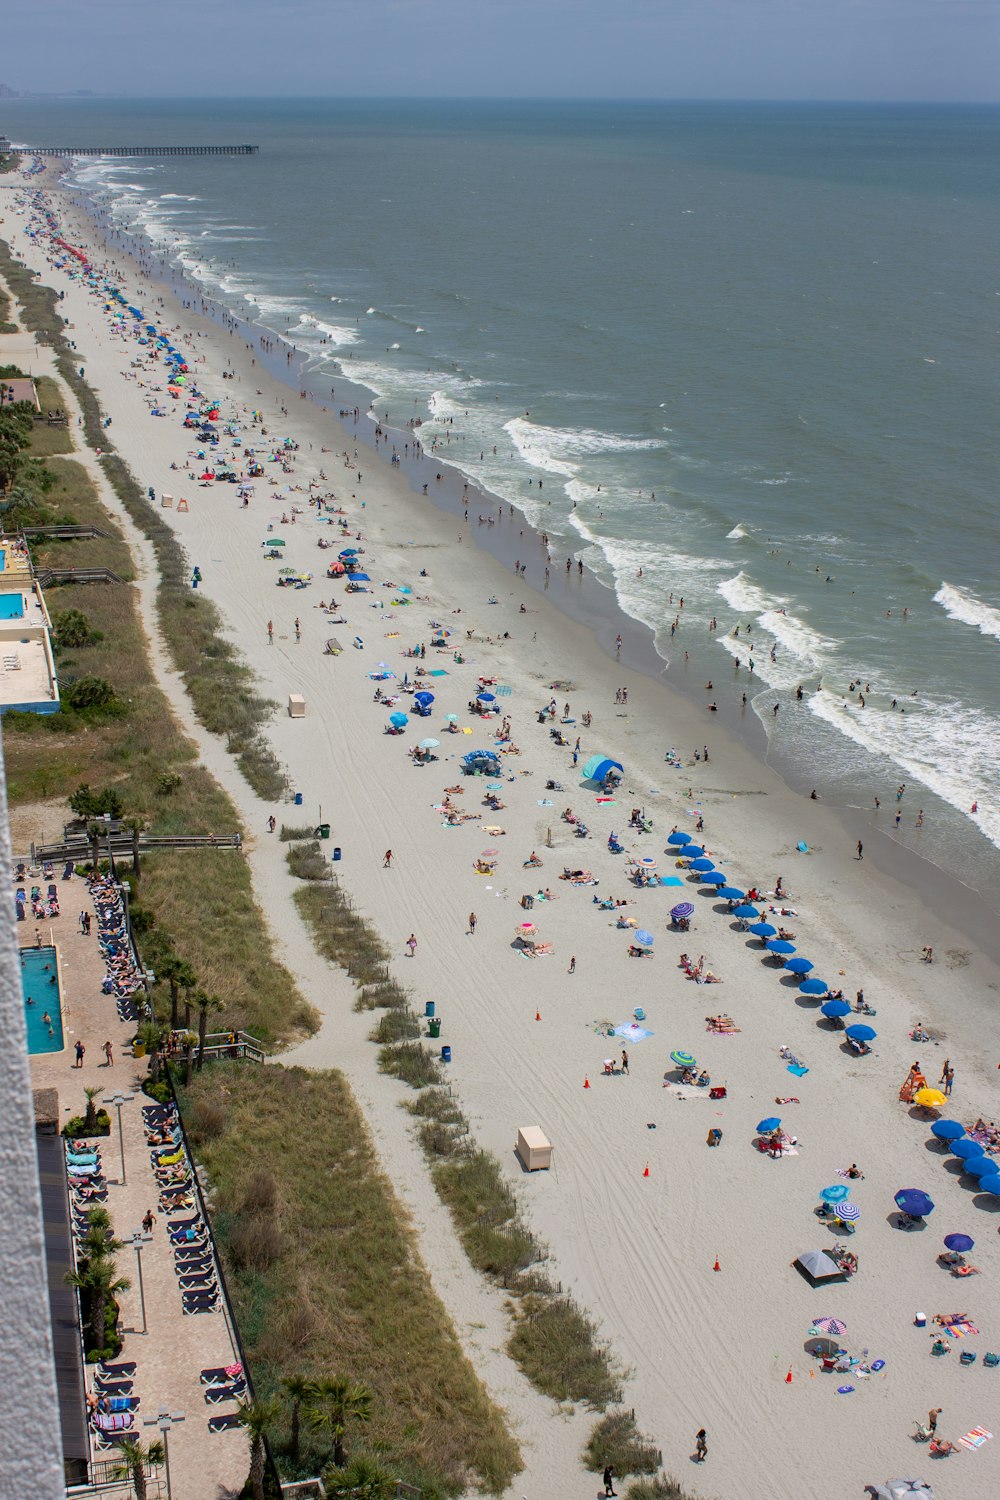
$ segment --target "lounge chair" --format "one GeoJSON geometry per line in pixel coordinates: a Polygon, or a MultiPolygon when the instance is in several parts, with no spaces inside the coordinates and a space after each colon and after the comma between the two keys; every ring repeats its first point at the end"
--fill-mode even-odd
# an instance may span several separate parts
{"type": "Polygon", "coordinates": [[[226,1385],[218,1385],[205,1388],[205,1399],[207,1404],[220,1404],[225,1401],[243,1398],[246,1393],[247,1388],[245,1380],[241,1379],[226,1385]]]}
{"type": "Polygon", "coordinates": [[[115,1362],[113,1363],[102,1363],[95,1366],[96,1373],[102,1377],[106,1376],[113,1377],[127,1377],[135,1375],[138,1365],[134,1362],[115,1362]]]}
{"type": "Polygon", "coordinates": [[[179,1275],[178,1282],[182,1292],[207,1293],[217,1293],[218,1285],[214,1271],[209,1271],[189,1275],[179,1275]]]}
{"type": "Polygon", "coordinates": [[[214,1416],[208,1421],[208,1431],[213,1434],[232,1430],[242,1426],[238,1413],[228,1413],[214,1416]]]}
{"type": "Polygon", "coordinates": [[[208,1367],[200,1371],[200,1380],[203,1385],[213,1385],[226,1383],[234,1381],[238,1378],[242,1379],[242,1366],[235,1362],[229,1367],[208,1367]],[[229,1372],[237,1369],[241,1372],[239,1377],[229,1372]]]}

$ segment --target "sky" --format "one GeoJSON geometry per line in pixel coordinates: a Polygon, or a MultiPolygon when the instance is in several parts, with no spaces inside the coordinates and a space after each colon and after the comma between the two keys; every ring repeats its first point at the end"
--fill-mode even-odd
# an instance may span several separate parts
{"type": "Polygon", "coordinates": [[[5,4],[0,25],[0,81],[33,92],[79,89],[147,97],[290,96],[681,98],[997,102],[1000,98],[1000,0],[159,0],[31,0],[30,4],[5,4]]]}

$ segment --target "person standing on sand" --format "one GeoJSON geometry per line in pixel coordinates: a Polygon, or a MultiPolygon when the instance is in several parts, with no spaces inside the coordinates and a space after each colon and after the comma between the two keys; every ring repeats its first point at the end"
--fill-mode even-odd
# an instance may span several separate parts
{"type": "Polygon", "coordinates": [[[613,1487],[614,1473],[614,1466],[610,1464],[605,1467],[603,1474],[603,1481],[605,1488],[604,1493],[606,1497],[615,1497],[617,1494],[613,1487]]]}
{"type": "Polygon", "coordinates": [[[569,962],[568,970],[567,972],[571,974],[575,973],[576,969],[576,956],[572,955],[569,962]]]}
{"type": "Polygon", "coordinates": [[[107,1067],[114,1067],[113,1048],[112,1042],[109,1040],[102,1045],[106,1060],[107,1067]]]}
{"type": "Polygon", "coordinates": [[[705,1429],[700,1429],[696,1435],[695,1461],[700,1462],[704,1462],[707,1456],[707,1437],[705,1429]]]}
{"type": "Polygon", "coordinates": [[[391,868],[392,866],[393,851],[388,848],[383,857],[383,868],[391,868]]]}
{"type": "Polygon", "coordinates": [[[267,635],[269,644],[273,644],[273,621],[269,619],[267,623],[267,635]]]}
{"type": "Polygon", "coordinates": [[[930,1410],[928,1414],[928,1431],[932,1437],[936,1434],[937,1422],[943,1408],[938,1407],[930,1410]]]}
{"type": "Polygon", "coordinates": [[[623,1047],[621,1057],[621,1071],[623,1075],[630,1075],[629,1061],[629,1057],[627,1052],[623,1047]]]}
{"type": "Polygon", "coordinates": [[[78,1040],[75,1044],[75,1059],[74,1068],[82,1069],[86,1049],[82,1041],[78,1040]]]}
{"type": "Polygon", "coordinates": [[[858,840],[856,847],[856,856],[859,861],[863,859],[863,844],[861,840],[858,840]]]}
{"type": "Polygon", "coordinates": [[[409,950],[411,959],[414,958],[417,945],[417,941],[414,934],[412,932],[405,944],[409,950]]]}
{"type": "Polygon", "coordinates": [[[469,915],[468,922],[468,935],[475,935],[477,924],[477,918],[476,914],[473,910],[469,915]]]}

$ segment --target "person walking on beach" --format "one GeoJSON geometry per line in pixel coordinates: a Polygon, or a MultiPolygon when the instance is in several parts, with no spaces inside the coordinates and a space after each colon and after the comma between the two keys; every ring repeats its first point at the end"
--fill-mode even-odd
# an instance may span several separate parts
{"type": "Polygon", "coordinates": [[[952,1092],[954,1077],[954,1069],[951,1067],[947,1067],[944,1077],[944,1092],[946,1096],[950,1096],[952,1092]]]}
{"type": "Polygon", "coordinates": [[[414,934],[412,933],[406,941],[406,945],[409,950],[411,959],[414,958],[417,945],[417,941],[414,934]]]}
{"type": "Polygon", "coordinates": [[[617,1494],[613,1487],[613,1482],[615,1470],[613,1465],[609,1464],[605,1468],[603,1472],[603,1481],[605,1488],[604,1493],[606,1497],[615,1497],[617,1494]]]}
{"type": "Polygon", "coordinates": [[[267,635],[269,644],[273,644],[273,621],[269,619],[267,623],[267,635]]]}
{"type": "Polygon", "coordinates": [[[621,1071],[623,1075],[629,1075],[630,1071],[629,1066],[629,1057],[627,1052],[623,1047],[621,1057],[621,1071]]]}
{"type": "Polygon", "coordinates": [[[569,962],[568,970],[567,972],[571,974],[575,973],[576,969],[576,956],[572,955],[569,962]]]}
{"type": "Polygon", "coordinates": [[[393,851],[388,848],[383,857],[383,868],[391,868],[392,866],[393,851]]]}
{"type": "Polygon", "coordinates": [[[856,847],[856,856],[859,861],[863,859],[863,844],[861,840],[858,840],[856,847]]]}
{"type": "Polygon", "coordinates": [[[928,1414],[928,1420],[927,1425],[929,1433],[932,1437],[936,1434],[937,1424],[942,1408],[938,1407],[930,1410],[928,1414]]]}
{"type": "Polygon", "coordinates": [[[700,1429],[696,1435],[695,1461],[700,1462],[704,1462],[707,1456],[707,1437],[705,1429],[700,1429]]]}
{"type": "Polygon", "coordinates": [[[109,1040],[102,1045],[106,1060],[106,1064],[109,1068],[114,1066],[113,1047],[112,1042],[109,1040]]]}
{"type": "Polygon", "coordinates": [[[145,1233],[150,1234],[155,1226],[157,1221],[156,1216],[151,1208],[146,1211],[142,1221],[142,1228],[145,1233]]]}
{"type": "Polygon", "coordinates": [[[295,638],[297,642],[301,640],[301,628],[299,616],[296,616],[294,623],[295,638]]]}
{"type": "Polygon", "coordinates": [[[82,1069],[86,1049],[82,1041],[78,1040],[75,1044],[75,1059],[74,1068],[82,1069]]]}
{"type": "Polygon", "coordinates": [[[477,924],[477,918],[476,914],[473,910],[469,915],[468,922],[468,935],[475,935],[477,924]]]}

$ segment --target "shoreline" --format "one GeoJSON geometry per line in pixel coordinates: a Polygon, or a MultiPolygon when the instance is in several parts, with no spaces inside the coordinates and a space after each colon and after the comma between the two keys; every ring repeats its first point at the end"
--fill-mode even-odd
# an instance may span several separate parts
{"type": "MultiPolygon", "coordinates": [[[[747,706],[740,711],[723,695],[715,715],[699,709],[699,688],[690,682],[683,650],[673,662],[658,653],[652,627],[623,610],[613,588],[583,563],[590,590],[584,603],[575,564],[565,589],[564,569],[553,564],[552,579],[539,586],[534,570],[517,585],[547,599],[562,615],[590,629],[599,648],[613,661],[615,636],[622,635],[620,664],[657,682],[690,715],[691,743],[723,737],[744,749],[800,801],[803,826],[816,811],[808,779],[778,746],[777,757],[784,765],[773,764],[770,739],[761,719],[747,706]]],[[[309,404],[335,424],[345,440],[362,443],[377,464],[389,464],[385,450],[380,453],[370,412],[382,399],[350,377],[350,360],[326,356],[340,367],[350,401],[361,413],[352,423],[331,406],[311,385],[306,367],[312,357],[300,352],[288,364],[279,351],[295,348],[285,333],[234,315],[225,304],[206,295],[152,248],[141,258],[137,238],[113,229],[108,215],[84,191],[63,182],[68,165],[61,164],[55,190],[65,193],[105,239],[112,232],[115,244],[145,276],[144,263],[157,268],[151,280],[176,298],[179,313],[203,318],[224,331],[233,326],[269,377],[296,394],[305,389],[309,404]],[[265,329],[279,348],[271,354],[261,349],[259,340],[265,329]]],[[[836,819],[846,849],[863,840],[866,856],[885,876],[912,890],[929,911],[1000,964],[1000,933],[989,894],[893,835],[886,825],[892,813],[886,805],[881,823],[874,808],[820,799],[820,805],[836,819]]],[[[398,471],[407,478],[412,495],[421,498],[424,479],[441,469],[442,483],[429,482],[426,496],[436,509],[460,524],[463,511],[496,513],[508,523],[470,528],[470,539],[509,570],[528,546],[544,562],[540,530],[514,505],[480,486],[442,451],[417,456],[399,453],[398,471]]],[[[402,445],[432,428],[428,419],[415,431],[387,423],[385,449],[402,450],[402,445]]],[[[937,802],[936,794],[925,787],[925,802],[937,802]]]]}
{"type": "MultiPolygon", "coordinates": [[[[669,771],[661,762],[664,740],[702,741],[703,715],[596,644],[592,630],[522,584],[485,548],[454,542],[454,526],[373,455],[353,518],[382,578],[415,577],[426,566],[429,600],[392,610],[383,586],[348,601],[342,639],[357,629],[367,649],[332,660],[320,654],[327,623],[312,608],[326,581],[280,605],[282,616],[302,607],[304,644],[296,646],[283,619],[272,651],[261,628],[277,597],[257,543],[275,502],[258,494],[245,522],[229,489],[191,489],[191,515],[168,513],[235,638],[274,697],[303,690],[310,708],[304,721],[275,718],[269,733],[311,806],[332,794],[344,883],[398,952],[409,930],[421,934],[417,958],[393,961],[400,979],[441,1000],[458,1091],[480,1141],[496,1153],[552,1251],[561,1275],[634,1371],[625,1399],[664,1451],[667,1469],[696,1491],[800,1495],[804,1463],[862,1484],[874,1460],[902,1473],[913,1451],[904,1424],[923,1406],[944,1402],[951,1437],[982,1420],[982,1390],[952,1361],[930,1361],[911,1325],[913,1306],[939,1307],[956,1295],[932,1259],[942,1232],[972,1225],[984,1271],[1000,1270],[993,1208],[974,1202],[926,1145],[927,1127],[902,1114],[895,1093],[915,1048],[905,1032],[918,1018],[941,1029],[960,1073],[957,1113],[995,1112],[995,1061],[983,1049],[997,969],[978,954],[947,962],[951,933],[899,882],[849,858],[832,809],[814,806],[816,856],[792,861],[802,802],[740,742],[721,737],[709,764],[669,771]],[[801,942],[833,985],[863,986],[880,1013],[875,1054],[851,1063],[805,1002],[686,875],[679,875],[696,908],[693,936],[663,935],[668,894],[628,891],[632,912],[656,929],[656,961],[635,967],[585,891],[555,885],[557,867],[585,852],[608,896],[627,890],[623,868],[602,847],[609,825],[642,855],[660,853],[671,821],[686,825],[696,804],[704,810],[707,842],[743,881],[782,873],[793,891],[801,942]],[[487,883],[470,868],[483,832],[442,828],[434,796],[453,771],[448,735],[431,776],[405,763],[405,742],[386,736],[366,672],[377,651],[393,655],[457,606],[474,628],[468,663],[440,680],[440,707],[460,709],[478,674],[502,674],[522,756],[511,761],[500,875],[487,883]],[[863,1159],[861,1273],[852,1283],[812,1293],[787,1266],[794,1253],[825,1240],[810,1213],[819,1187],[854,1158],[863,1159]],[[621,805],[601,810],[533,716],[551,680],[571,674],[581,685],[566,696],[596,716],[586,747],[617,754],[627,767],[621,805]],[[801,1346],[812,1315],[843,1315],[852,1340],[889,1359],[885,1380],[839,1403],[826,1379],[811,1381],[801,1346]],[[528,963],[509,951],[519,891],[531,888],[519,862],[537,845],[559,900],[534,909],[556,958],[528,963]],[[689,1046],[730,1090],[728,1102],[682,1101],[660,1087],[669,1048],[689,1046]],[[602,1078],[599,1061],[612,1044],[595,1034],[595,1022],[624,1017],[641,1000],[655,1036],[632,1047],[634,1078],[602,1078]],[[798,1157],[772,1164],[748,1149],[754,1123],[791,1086],[803,1097],[787,1107],[802,1145],[798,1157]],[[902,1181],[930,1186],[943,1208],[929,1235],[900,1236],[884,1218],[902,1181]],[[555,1171],[523,1178],[510,1156],[513,1128],[536,1118],[556,1143],[555,1171]],[[579,845],[544,801],[544,777],[555,775],[595,825],[592,843],[579,845]],[[672,960],[683,942],[706,951],[726,986],[710,993],[686,983],[672,960]],[[687,1469],[691,1431],[706,1424],[713,1439],[709,1476],[687,1469]],[[732,1012],[743,1036],[703,1035],[702,1009],[732,1012]],[[656,833],[640,838],[625,827],[629,801],[645,803],[656,833]],[[792,1080],[776,1054],[782,1041],[807,1058],[810,1076],[792,1080]],[[932,937],[946,961],[927,969],[918,948],[932,937]],[[705,1152],[705,1129],[724,1126],[724,1150],[705,1152]],[[470,902],[481,918],[475,939],[461,932],[470,902]],[[387,843],[398,855],[391,877],[379,868],[387,843]],[[617,685],[629,687],[629,713],[615,711],[617,685]],[[582,956],[576,976],[565,974],[567,954],[582,956]],[[761,1428],[782,1435],[765,1453],[761,1428]],[[492,639],[510,629],[513,647],[492,639]]],[[[176,423],[151,421],[142,395],[88,293],[48,269],[42,245],[27,250],[18,235],[13,247],[62,289],[122,451],[144,482],[178,491],[167,464],[188,446],[176,423]]],[[[275,418],[284,391],[253,375],[217,326],[175,313],[214,393],[228,353],[243,377],[224,397],[247,401],[250,380],[263,386],[269,425],[299,438],[295,481],[322,461],[337,484],[339,453],[309,456],[308,445],[341,430],[310,405],[275,418]]],[[[374,1048],[349,1049],[378,1137],[400,1131],[399,1091],[376,1079],[374,1048]]],[[[324,1030],[294,1060],[345,1059],[345,1033],[364,1034],[324,991],[324,1030]]],[[[532,1471],[516,1493],[587,1492],[588,1476],[532,1471]]],[[[298,561],[320,530],[305,513],[288,539],[298,561]]],[[[998,1477],[991,1448],[971,1459],[984,1486],[998,1477]]],[[[287,898],[287,882],[270,871],[269,910],[287,898]]],[[[261,827],[263,807],[244,789],[239,800],[261,827]]],[[[273,849],[250,850],[257,880],[273,849]]],[[[985,1279],[961,1294],[975,1308],[985,1279]]],[[[109,251],[133,285],[135,269],[109,251]]],[[[943,1054],[925,1052],[928,1075],[943,1054]]],[[[164,294],[144,281],[144,300],[164,294]]]]}

